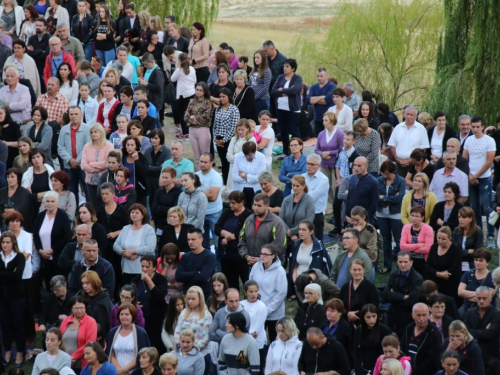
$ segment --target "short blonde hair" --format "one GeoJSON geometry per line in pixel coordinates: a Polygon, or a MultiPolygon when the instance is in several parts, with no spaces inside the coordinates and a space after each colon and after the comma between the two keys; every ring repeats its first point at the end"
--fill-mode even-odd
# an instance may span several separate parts
{"type": "Polygon", "coordinates": [[[336,114],[332,112],[325,112],[322,118],[327,117],[332,124],[335,125],[337,124],[337,119],[338,121],[336,114]]]}
{"type": "Polygon", "coordinates": [[[427,127],[435,125],[435,122],[433,118],[430,114],[426,112],[423,112],[418,115],[418,122],[422,124],[423,126],[427,128],[427,127]]]}
{"type": "MultiPolygon", "coordinates": [[[[100,143],[99,146],[103,146],[107,144],[108,143],[107,141],[105,132],[103,126],[99,123],[95,122],[97,123],[92,124],[89,129],[89,133],[90,135],[93,129],[94,129],[98,131],[101,135],[100,143]]],[[[91,142],[89,143],[93,144],[94,142],[91,138],[91,142]]]]}
{"type": "Polygon", "coordinates": [[[190,329],[185,329],[181,332],[180,337],[190,337],[193,341],[194,343],[195,339],[194,332],[190,329]]]}
{"type": "Polygon", "coordinates": [[[167,213],[167,220],[168,222],[168,218],[172,213],[176,213],[179,215],[179,219],[180,223],[181,224],[185,223],[186,217],[185,219],[185,214],[182,208],[178,206],[173,206],[175,207],[170,208],[167,213]]]}
{"type": "Polygon", "coordinates": [[[115,82],[112,84],[117,85],[118,85],[120,80],[120,75],[116,69],[115,68],[111,68],[106,71],[105,79],[110,74],[108,73],[113,73],[115,76],[115,82]]]}
{"type": "Polygon", "coordinates": [[[178,358],[176,354],[174,353],[166,353],[162,355],[159,360],[159,367],[162,368],[169,364],[175,369],[177,369],[178,363],[178,358]]]}
{"type": "Polygon", "coordinates": [[[242,76],[244,78],[245,84],[248,82],[248,76],[246,72],[242,69],[237,69],[233,74],[233,81],[238,76],[242,76]]]}
{"type": "Polygon", "coordinates": [[[353,125],[353,131],[359,134],[364,134],[367,130],[369,127],[368,121],[367,120],[363,118],[360,118],[356,120],[353,125]]]}

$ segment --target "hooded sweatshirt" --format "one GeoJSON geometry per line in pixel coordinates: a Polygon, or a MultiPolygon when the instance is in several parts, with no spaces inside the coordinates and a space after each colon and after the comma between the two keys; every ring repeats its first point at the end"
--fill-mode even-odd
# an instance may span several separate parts
{"type": "Polygon", "coordinates": [[[191,350],[184,355],[182,355],[181,346],[177,345],[176,349],[171,353],[175,353],[178,359],[177,375],[203,375],[205,370],[205,363],[203,355],[200,352],[198,348],[193,346],[191,350]]]}
{"type": "Polygon", "coordinates": [[[294,336],[286,341],[278,339],[270,344],[266,361],[265,374],[269,374],[276,371],[281,371],[289,375],[299,375],[298,366],[298,362],[302,349],[303,343],[298,338],[298,336],[294,336]]]}
{"type": "Polygon", "coordinates": [[[186,218],[185,223],[190,224],[199,229],[203,230],[205,215],[207,209],[208,201],[207,197],[199,187],[194,192],[188,193],[185,191],[180,194],[178,201],[178,206],[182,208],[185,214],[186,218]]]}
{"type": "MultiPolygon", "coordinates": [[[[232,312],[228,310],[228,305],[223,308],[219,309],[216,313],[212,324],[210,328],[209,335],[210,341],[212,341],[220,343],[223,337],[227,334],[225,325],[227,321],[227,316],[232,312]]],[[[251,323],[249,314],[240,303],[238,307],[234,312],[241,312],[244,316],[246,320],[246,326],[247,332],[249,332],[251,323]]]]}
{"type": "Polygon", "coordinates": [[[263,265],[260,257],[259,259],[252,268],[249,279],[256,281],[259,286],[259,292],[261,296],[261,301],[264,302],[267,308],[267,320],[277,320],[285,316],[285,301],[288,287],[286,273],[281,264],[281,262],[277,257],[274,263],[266,270],[263,265]]]}
{"type": "MultiPolygon", "coordinates": [[[[412,374],[412,370],[410,362],[411,360],[412,359],[408,356],[404,356],[400,351],[400,356],[398,359],[402,365],[404,371],[404,375],[410,375],[412,374]]],[[[385,359],[385,355],[381,355],[377,360],[373,372],[373,374],[380,374],[380,372],[382,368],[382,363],[385,359]]]]}

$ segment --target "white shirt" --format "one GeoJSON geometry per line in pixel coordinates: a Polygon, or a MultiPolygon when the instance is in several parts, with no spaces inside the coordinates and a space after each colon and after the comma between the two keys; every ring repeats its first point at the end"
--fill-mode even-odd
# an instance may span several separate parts
{"type": "MultiPolygon", "coordinates": [[[[353,130],[353,114],[352,110],[348,105],[344,105],[344,106],[337,116],[337,120],[336,129],[338,128],[344,132],[351,131],[353,130]]],[[[336,114],[336,106],[331,106],[327,111],[327,112],[331,112],[336,114]]]]}
{"type": "Polygon", "coordinates": [[[309,188],[308,195],[314,199],[315,205],[315,214],[324,213],[327,207],[328,195],[327,193],[329,189],[329,181],[327,177],[319,170],[311,178],[307,172],[301,175],[305,178],[306,184],[309,188]]]}
{"type": "Polygon", "coordinates": [[[19,235],[17,238],[18,247],[21,252],[25,252],[31,255],[30,256],[26,261],[25,267],[23,272],[22,279],[31,279],[33,271],[32,270],[32,261],[31,256],[33,254],[33,249],[34,245],[33,243],[32,234],[25,231],[22,228],[19,235]]]}
{"type": "Polygon", "coordinates": [[[433,136],[432,134],[430,145],[431,151],[431,155],[442,157],[443,152],[442,145],[445,132],[445,130],[444,129],[440,136],[437,133],[437,126],[436,126],[433,131],[433,136]]]}
{"type": "MultiPolygon", "coordinates": [[[[128,60],[123,66],[123,70],[121,74],[121,76],[125,77],[127,79],[131,82],[132,82],[133,72],[134,74],[134,68],[131,63],[128,60]]],[[[107,64],[107,65],[102,75],[102,77],[106,77],[106,74],[108,70],[112,68],[112,63],[113,65],[114,59],[107,64]]]]}
{"type": "Polygon", "coordinates": [[[259,132],[261,126],[256,126],[256,132],[262,136],[262,138],[266,138],[270,140],[269,141],[265,148],[262,151],[264,154],[266,158],[266,166],[268,170],[271,170],[272,164],[272,155],[274,144],[275,139],[275,135],[274,131],[270,125],[270,123],[265,130],[260,133],[259,132]]]}
{"type": "Polygon", "coordinates": [[[113,345],[113,349],[115,353],[116,359],[118,363],[121,367],[124,367],[130,363],[134,359],[136,359],[136,351],[133,334],[131,333],[124,337],[122,337],[119,333],[113,345]]]}
{"type": "MultiPolygon", "coordinates": [[[[288,111],[290,111],[289,104],[289,97],[287,96],[280,96],[279,98],[278,96],[277,105],[278,109],[288,111]]],[[[286,81],[286,82],[283,88],[286,89],[290,86],[289,85],[290,81],[286,81]]]]}
{"type": "Polygon", "coordinates": [[[183,69],[179,68],[175,70],[171,77],[171,82],[177,82],[176,94],[176,98],[179,99],[181,95],[184,99],[193,96],[195,93],[195,86],[197,81],[196,77],[196,73],[194,68],[190,66],[189,69],[189,73],[187,76],[184,72],[183,69]]]}
{"type": "Polygon", "coordinates": [[[258,335],[256,339],[255,339],[260,349],[262,349],[266,343],[265,323],[267,316],[267,309],[265,303],[259,300],[253,303],[248,302],[248,300],[239,301],[240,303],[248,313],[250,317],[250,328],[249,333],[257,332],[258,335]]]}
{"type": "MultiPolygon", "coordinates": [[[[46,214],[39,233],[40,238],[42,246],[42,250],[47,250],[52,248],[51,239],[51,234],[53,227],[55,219],[55,215],[52,219],[50,219],[48,214],[46,214]]],[[[50,260],[52,260],[52,256],[51,255],[50,260]]]]}
{"type": "Polygon", "coordinates": [[[405,122],[400,123],[395,127],[387,145],[396,147],[396,154],[398,158],[404,159],[408,159],[413,151],[413,150],[418,148],[423,149],[429,148],[429,142],[427,132],[424,126],[415,120],[415,123],[408,129],[405,122]]]}
{"type": "Polygon", "coordinates": [[[72,83],[72,86],[69,86],[69,81],[67,81],[60,86],[59,93],[66,97],[70,103],[78,98],[79,90],[79,85],[75,78],[72,83]]]}
{"type": "Polygon", "coordinates": [[[266,157],[261,152],[256,152],[252,161],[248,162],[243,152],[239,152],[241,153],[236,154],[233,168],[232,175],[234,186],[233,191],[242,191],[246,187],[251,187],[255,191],[262,190],[258,179],[258,175],[263,171],[266,170],[266,157]],[[247,180],[239,176],[240,171],[247,174],[247,180]]]}
{"type": "MultiPolygon", "coordinates": [[[[470,173],[474,175],[479,171],[486,162],[487,158],[487,152],[496,151],[496,146],[495,142],[491,137],[484,135],[478,139],[474,134],[466,139],[464,145],[464,149],[468,151],[469,159],[469,165],[470,173]]],[[[491,171],[489,167],[479,178],[486,178],[491,176],[491,171]]]]}

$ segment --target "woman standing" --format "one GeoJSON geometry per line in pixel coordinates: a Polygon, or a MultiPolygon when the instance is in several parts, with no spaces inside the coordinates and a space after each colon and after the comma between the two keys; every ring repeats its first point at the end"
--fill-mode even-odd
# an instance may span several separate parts
{"type": "Polygon", "coordinates": [[[31,196],[30,192],[25,188],[21,186],[22,173],[20,169],[16,168],[10,168],[6,174],[7,186],[0,189],[0,216],[2,219],[1,232],[8,231],[8,227],[3,218],[6,217],[15,210],[21,214],[25,219],[24,229],[32,234],[33,228],[33,212],[31,196]]]}
{"type": "MultiPolygon", "coordinates": [[[[77,208],[75,195],[70,191],[68,189],[70,179],[66,172],[60,170],[55,172],[50,175],[50,179],[52,186],[52,190],[59,194],[58,207],[66,212],[72,226],[75,219],[76,211],[77,208]]],[[[45,202],[43,199],[40,207],[40,211],[45,210],[45,202]]]]}
{"type": "Polygon", "coordinates": [[[158,31],[151,29],[147,31],[146,43],[142,45],[139,54],[141,56],[148,52],[154,56],[155,61],[159,68],[163,69],[163,63],[162,56],[164,45],[161,41],[163,40],[163,34],[160,39],[158,31]]]}
{"type": "Polygon", "coordinates": [[[179,51],[184,53],[188,53],[189,41],[181,35],[180,31],[180,27],[175,23],[171,23],[168,27],[169,38],[166,38],[166,35],[164,35],[164,40],[166,39],[165,45],[169,45],[173,46],[176,51],[179,51]]]}
{"type": "Polygon", "coordinates": [[[316,154],[321,156],[321,172],[328,177],[329,183],[330,185],[328,193],[329,198],[333,203],[335,195],[336,184],[335,166],[338,154],[343,147],[344,132],[336,128],[337,122],[337,118],[335,114],[330,112],[326,112],[323,117],[323,124],[326,129],[319,133],[315,151],[316,154]]]}
{"type": "Polygon", "coordinates": [[[291,178],[298,174],[302,174],[306,173],[306,163],[307,157],[303,153],[303,141],[299,138],[291,138],[290,141],[290,150],[291,154],[286,157],[283,161],[281,167],[279,175],[279,181],[285,183],[285,187],[283,192],[283,196],[286,197],[291,194],[291,178]]]}
{"type": "Polygon", "coordinates": [[[113,145],[108,142],[107,143],[105,131],[101,124],[95,123],[90,126],[90,137],[91,141],[85,145],[82,152],[81,165],[82,170],[86,172],[86,183],[90,201],[96,209],[99,209],[100,205],[97,192],[101,176],[107,168],[106,161],[109,151],[113,150],[113,145]]]}
{"type": "MultiPolygon", "coordinates": [[[[283,191],[273,185],[273,176],[271,172],[266,170],[259,174],[258,179],[261,186],[261,192],[265,194],[269,197],[269,210],[273,213],[279,215],[284,197],[283,191]]],[[[260,192],[256,192],[257,195],[260,192]]]]}
{"type": "Polygon", "coordinates": [[[16,0],[2,0],[0,8],[0,17],[5,24],[3,32],[12,38],[12,40],[16,40],[21,34],[21,27],[22,21],[26,18],[22,7],[18,5],[16,0]]]}
{"type": "Polygon", "coordinates": [[[39,16],[37,10],[33,4],[28,4],[23,7],[25,18],[21,23],[19,38],[26,42],[32,36],[36,34],[36,28],[35,21],[39,16]]]}
{"type": "Polygon", "coordinates": [[[127,129],[127,134],[138,139],[141,145],[141,154],[144,155],[147,150],[152,147],[150,137],[144,135],[144,125],[151,129],[154,125],[155,121],[153,117],[149,116],[147,113],[149,106],[149,102],[146,100],[139,100],[137,106],[139,115],[129,122],[127,129]]]}
{"type": "Polygon", "coordinates": [[[149,133],[149,138],[151,142],[151,147],[145,150],[144,154],[149,165],[148,181],[149,189],[149,201],[150,207],[154,207],[154,200],[156,197],[156,193],[159,188],[159,182],[162,165],[166,160],[171,159],[171,152],[169,148],[165,146],[165,135],[162,129],[154,129],[149,133]]]}
{"type": "Polygon", "coordinates": [[[183,209],[186,216],[186,224],[190,224],[197,228],[203,229],[204,218],[208,202],[207,197],[200,188],[202,186],[198,175],[190,172],[183,173],[181,180],[184,191],[179,195],[178,206],[183,209]]]}
{"type": "Polygon", "coordinates": [[[299,332],[292,318],[288,317],[283,317],[277,321],[275,330],[277,330],[278,334],[277,339],[270,344],[266,359],[265,374],[269,374],[280,371],[288,375],[299,375],[298,364],[302,347],[302,343],[298,337],[299,332]]]}
{"type": "Polygon", "coordinates": [[[449,227],[443,225],[437,232],[436,238],[437,242],[431,246],[426,263],[426,268],[425,279],[434,281],[437,285],[440,293],[453,297],[458,301],[458,288],[461,278],[461,253],[460,248],[455,245],[451,242],[452,233],[449,227]]]}
{"type": "Polygon", "coordinates": [[[238,242],[239,234],[245,222],[246,218],[252,214],[252,211],[245,208],[246,197],[244,193],[239,191],[232,191],[229,195],[229,209],[224,210],[215,226],[215,233],[219,239],[218,248],[222,271],[227,278],[228,283],[231,288],[238,288],[240,278],[243,284],[248,280],[248,266],[243,258],[239,255],[238,248],[238,242]]]}
{"type": "Polygon", "coordinates": [[[321,288],[318,284],[312,283],[306,286],[304,294],[305,296],[305,301],[299,301],[299,307],[295,316],[294,320],[299,330],[299,338],[302,342],[307,338],[307,330],[311,327],[319,327],[320,324],[326,320],[326,313],[323,304],[321,288]]]}
{"type": "Polygon", "coordinates": [[[130,175],[129,183],[133,185],[137,192],[137,202],[145,206],[146,206],[148,190],[147,178],[149,171],[149,167],[146,157],[140,152],[141,148],[140,142],[136,137],[128,136],[122,141],[122,153],[123,157],[122,162],[124,167],[128,168],[130,175]]]}
{"type": "Polygon", "coordinates": [[[299,124],[301,103],[302,77],[295,73],[298,65],[295,59],[288,59],[284,61],[283,70],[284,74],[279,75],[276,80],[272,89],[271,94],[276,103],[278,126],[283,144],[283,149],[284,155],[281,160],[289,154],[289,135],[300,138],[299,124]]]}
{"type": "Polygon", "coordinates": [[[168,305],[172,297],[181,291],[183,287],[183,283],[176,281],[175,277],[178,266],[180,259],[180,252],[179,247],[172,243],[168,243],[161,248],[161,252],[158,261],[157,272],[163,275],[167,279],[168,285],[168,290],[165,296],[165,301],[168,305]]]}
{"type": "Polygon", "coordinates": [[[70,25],[69,13],[61,4],[61,0],[49,0],[49,5],[50,5],[47,9],[45,13],[45,18],[47,21],[47,27],[46,31],[51,35],[55,35],[57,25],[63,24],[70,25]]]}
{"type": "Polygon", "coordinates": [[[234,72],[233,79],[236,86],[234,92],[234,102],[238,109],[240,114],[240,118],[253,119],[255,118],[255,112],[254,108],[255,104],[255,93],[253,88],[247,84],[248,82],[248,78],[247,73],[243,70],[239,69],[234,72]]]}
{"type": "Polygon", "coordinates": [[[78,0],[77,5],[77,13],[73,15],[71,22],[71,35],[79,40],[82,44],[85,56],[85,60],[90,61],[92,58],[94,50],[94,42],[92,38],[92,28],[94,21],[92,15],[86,12],[86,0],[78,0]]]}
{"type": "Polygon", "coordinates": [[[424,222],[428,224],[430,221],[430,217],[437,202],[437,198],[435,194],[429,190],[429,179],[425,173],[419,172],[413,178],[412,189],[404,195],[401,210],[401,222],[405,225],[410,223],[410,212],[413,207],[417,205],[423,206],[425,210],[425,215],[424,222]]]}
{"type": "Polygon", "coordinates": [[[8,147],[8,155],[7,159],[5,163],[7,168],[11,168],[13,164],[14,159],[18,154],[18,141],[22,135],[20,130],[20,126],[13,120],[8,109],[4,107],[0,107],[0,140],[5,142],[8,147]]]}
{"type": "Polygon", "coordinates": [[[232,71],[227,63],[221,63],[214,68],[217,78],[214,82],[209,85],[209,89],[212,103],[215,108],[220,105],[219,95],[223,87],[224,88],[228,88],[231,92],[231,96],[232,98],[236,87],[231,79],[232,75],[232,71]]]}
{"type": "MultiPolygon", "coordinates": [[[[22,39],[17,39],[12,42],[14,54],[7,58],[4,64],[5,67],[11,64],[15,65],[18,69],[19,75],[20,78],[29,80],[37,97],[41,96],[41,91],[40,76],[38,72],[36,64],[32,57],[26,53],[26,41],[20,40],[22,39]]],[[[4,74],[4,78],[5,80],[6,71],[4,74]]]]}
{"type": "Polygon", "coordinates": [[[56,77],[60,82],[60,86],[59,93],[66,97],[70,103],[78,98],[79,92],[79,86],[78,81],[75,80],[72,69],[70,64],[66,62],[62,62],[57,70],[56,77]]]}
{"type": "Polygon", "coordinates": [[[99,9],[99,14],[96,21],[92,36],[95,41],[95,48],[97,56],[101,58],[105,66],[115,58],[115,48],[114,35],[115,25],[110,16],[109,8],[105,5],[101,5],[99,9]]]}
{"type": "Polygon", "coordinates": [[[173,82],[177,82],[176,89],[176,112],[178,121],[174,121],[181,124],[181,134],[176,138],[185,138],[188,133],[188,127],[185,118],[185,114],[189,104],[190,100],[194,98],[196,81],[196,73],[194,68],[189,63],[188,55],[182,52],[178,57],[175,70],[170,79],[173,82]]]}
{"type": "Polygon", "coordinates": [[[119,102],[115,97],[116,92],[115,90],[115,86],[105,81],[98,86],[102,89],[103,97],[102,102],[97,97],[96,99],[99,103],[97,117],[96,121],[102,125],[106,133],[106,137],[108,137],[112,130],[112,122],[114,117],[114,113],[119,102]]]}
{"type": "Polygon", "coordinates": [[[462,207],[458,212],[458,227],[453,231],[452,238],[453,244],[461,249],[462,255],[462,271],[467,271],[473,268],[474,264],[474,253],[483,246],[484,239],[482,230],[476,223],[475,215],[473,209],[469,207],[462,207]]]}
{"type": "Polygon", "coordinates": [[[262,110],[269,110],[270,104],[269,86],[270,86],[272,75],[268,62],[267,56],[264,50],[257,50],[254,54],[254,66],[249,76],[249,84],[253,89],[255,93],[255,102],[254,106],[255,110],[255,117],[257,117],[262,110]]]}
{"type": "Polygon", "coordinates": [[[0,323],[2,327],[3,345],[5,352],[4,362],[10,363],[12,359],[12,351],[11,347],[12,341],[16,341],[16,351],[15,368],[21,368],[24,357],[26,336],[24,331],[26,331],[23,312],[25,308],[25,290],[22,281],[22,277],[26,262],[24,255],[20,252],[15,235],[10,232],[3,232],[0,237],[1,250],[0,265],[0,323]]]}
{"type": "Polygon", "coordinates": [[[50,177],[54,171],[52,167],[45,163],[46,158],[44,152],[39,149],[35,148],[30,151],[30,159],[33,166],[28,168],[22,177],[22,186],[26,188],[31,194],[31,198],[33,206],[33,212],[37,213],[39,210],[43,196],[48,191],[53,189],[50,177]]]}
{"type": "Polygon", "coordinates": [[[286,272],[282,266],[275,247],[269,244],[262,247],[260,259],[255,263],[250,272],[249,279],[256,281],[260,287],[259,291],[261,295],[261,301],[265,303],[267,308],[267,315],[265,325],[268,331],[270,342],[274,341],[277,335],[276,328],[277,321],[285,316],[285,299],[288,291],[286,272]]]}
{"type": "Polygon", "coordinates": [[[179,249],[183,249],[183,253],[184,252],[190,251],[189,246],[187,241],[187,237],[188,231],[195,226],[186,223],[186,217],[183,209],[178,206],[174,206],[169,209],[167,213],[167,223],[163,229],[163,231],[158,243],[159,248],[163,248],[167,244],[172,244],[176,245],[179,249]]]}
{"type": "Polygon", "coordinates": [[[408,189],[413,187],[412,179],[419,173],[424,173],[428,178],[428,186],[433,177],[434,171],[434,166],[429,161],[426,157],[425,152],[420,149],[416,149],[410,154],[411,163],[405,179],[408,189]]]}
{"type": "Polygon", "coordinates": [[[362,118],[355,121],[353,125],[353,129],[358,135],[356,139],[355,148],[361,156],[367,157],[368,162],[368,172],[377,178],[379,174],[379,157],[381,145],[380,135],[377,130],[372,129],[366,119],[362,118]]]}
{"type": "Polygon", "coordinates": [[[160,176],[162,187],[157,189],[155,195],[152,210],[153,219],[158,233],[160,233],[158,229],[162,232],[164,231],[167,224],[168,214],[171,208],[177,206],[179,196],[182,192],[181,186],[175,185],[174,181],[177,175],[177,173],[175,169],[171,167],[166,167],[161,172],[161,176],[160,176]]]}
{"type": "Polygon", "coordinates": [[[435,204],[429,223],[436,234],[440,228],[447,226],[453,232],[458,225],[459,210],[464,206],[457,201],[460,197],[460,189],[455,182],[449,182],[444,185],[444,196],[445,200],[443,202],[439,202],[435,204]]]}
{"type": "Polygon", "coordinates": [[[47,349],[46,351],[37,355],[35,361],[33,368],[32,375],[39,375],[42,369],[53,368],[60,372],[65,367],[71,367],[71,356],[61,349],[62,343],[62,334],[59,328],[50,328],[45,337],[45,345],[47,349]]]}
{"type": "Polygon", "coordinates": [[[428,156],[432,163],[436,164],[439,159],[443,156],[443,152],[447,150],[447,143],[449,139],[456,137],[456,133],[454,129],[446,124],[447,118],[447,114],[443,111],[438,111],[434,114],[434,118],[436,125],[428,127],[427,130],[430,148],[428,150],[428,156]]]}
{"type": "Polygon", "coordinates": [[[220,105],[216,108],[214,116],[213,135],[215,138],[215,143],[217,147],[217,151],[221,160],[223,180],[225,185],[227,184],[229,171],[229,162],[227,159],[227,152],[230,140],[235,131],[236,125],[240,118],[238,109],[233,104],[232,92],[227,88],[222,88],[219,94],[220,105]]]}
{"type": "Polygon", "coordinates": [[[174,351],[178,359],[179,363],[177,370],[177,375],[203,375],[205,371],[205,365],[204,358],[199,349],[194,345],[195,341],[194,332],[190,329],[185,329],[181,332],[180,343],[174,351]]]}
{"type": "Polygon", "coordinates": [[[207,84],[204,82],[198,82],[195,88],[195,97],[189,103],[184,115],[184,120],[189,127],[189,138],[193,151],[197,167],[199,169],[199,159],[202,153],[209,152],[212,139],[210,132],[210,129],[212,121],[212,105],[210,99],[210,93],[207,84]]]}
{"type": "Polygon", "coordinates": [[[136,110],[136,104],[134,100],[134,92],[131,86],[125,86],[120,89],[119,94],[120,102],[116,106],[113,112],[112,127],[111,125],[113,131],[116,131],[118,128],[117,124],[118,116],[121,115],[125,116],[127,120],[127,124],[131,120],[136,110]]]}
{"type": "Polygon", "coordinates": [[[96,212],[92,204],[88,202],[85,202],[80,204],[78,208],[78,214],[76,218],[76,226],[83,224],[85,224],[91,229],[92,233],[92,239],[96,240],[100,249],[107,249],[107,236],[105,228],[98,222],[96,212]]]}
{"type": "Polygon", "coordinates": [[[232,189],[234,185],[232,178],[232,172],[234,164],[234,159],[237,153],[242,152],[242,147],[245,142],[250,141],[257,143],[252,133],[249,121],[244,118],[239,118],[241,119],[237,122],[235,134],[231,139],[228,149],[226,157],[230,164],[229,174],[228,179],[227,187],[232,189]]]}
{"type": "Polygon", "coordinates": [[[118,375],[116,368],[112,364],[108,362],[108,357],[99,342],[90,342],[85,345],[84,350],[84,357],[88,365],[83,368],[80,375],[90,375],[94,374],[105,375],[118,375]]]}
{"type": "Polygon", "coordinates": [[[344,132],[348,131],[353,130],[352,126],[353,120],[353,114],[352,109],[348,106],[344,104],[345,91],[341,88],[335,88],[332,93],[333,100],[335,105],[329,108],[327,112],[331,112],[335,114],[337,118],[337,127],[344,132]]]}
{"type": "Polygon", "coordinates": [[[122,265],[122,281],[127,284],[136,276],[142,273],[140,261],[140,256],[147,255],[153,255],[156,247],[156,236],[153,228],[148,223],[148,215],[147,211],[143,205],[136,203],[129,207],[129,216],[132,224],[125,226],[114,243],[113,249],[118,255],[122,256],[121,267],[122,265]]]}
{"type": "MultiPolygon", "coordinates": [[[[352,344],[354,333],[354,327],[346,321],[343,317],[345,310],[344,304],[340,298],[333,298],[325,303],[325,307],[327,320],[321,324],[320,328],[326,336],[334,337],[346,348],[352,348],[352,344]]],[[[352,353],[346,353],[352,368],[353,366],[352,353]]]]}
{"type": "Polygon", "coordinates": [[[457,352],[461,358],[460,363],[460,370],[461,370],[470,375],[479,375],[485,373],[485,367],[482,354],[478,342],[471,334],[463,322],[459,320],[454,320],[449,327],[449,336],[443,343],[443,347],[446,350],[452,350],[457,352]]]}
{"type": "Polygon", "coordinates": [[[103,288],[101,280],[97,272],[90,270],[81,273],[81,279],[82,289],[80,293],[83,296],[87,298],[87,311],[88,315],[94,318],[104,332],[108,332],[110,328],[110,314],[113,307],[110,295],[111,291],[107,291],[103,288]]]}
{"type": "MultiPolygon", "coordinates": [[[[48,164],[53,165],[51,157],[52,149],[53,131],[51,126],[47,124],[48,114],[47,110],[41,106],[34,106],[31,113],[33,122],[35,124],[27,126],[24,132],[24,136],[30,138],[33,143],[32,148],[36,147],[42,150],[46,155],[48,164]]],[[[21,142],[21,139],[18,140],[21,142]]]]}
{"type": "Polygon", "coordinates": [[[367,304],[371,304],[375,306],[379,306],[379,294],[375,284],[364,278],[365,267],[363,262],[359,259],[355,259],[350,264],[349,271],[352,277],[351,281],[343,285],[340,292],[340,297],[346,309],[345,314],[348,321],[355,327],[359,326],[361,317],[360,313],[361,309],[367,304]]]}
{"type": "Polygon", "coordinates": [[[208,63],[208,59],[210,55],[209,49],[210,45],[208,40],[205,37],[205,29],[203,24],[199,22],[194,22],[192,25],[192,38],[190,41],[188,48],[188,54],[190,65],[194,67],[196,72],[197,82],[206,82],[209,76],[208,63]]]}
{"type": "Polygon", "coordinates": [[[37,216],[34,225],[33,238],[36,250],[40,255],[42,259],[42,264],[44,271],[45,286],[49,286],[52,277],[59,274],[63,274],[58,266],[58,259],[63,249],[70,240],[71,229],[70,221],[66,213],[62,209],[58,208],[58,204],[59,194],[53,191],[45,192],[44,198],[45,204],[45,211],[40,212],[37,216]]]}
{"type": "Polygon", "coordinates": [[[14,160],[13,164],[13,168],[19,168],[24,174],[28,168],[32,166],[30,160],[29,153],[33,147],[34,149],[33,141],[28,137],[24,136],[19,139],[18,144],[19,150],[19,154],[14,160]]]}
{"type": "Polygon", "coordinates": [[[369,128],[370,128],[377,131],[378,133],[378,130],[380,123],[379,119],[376,117],[375,112],[374,106],[372,103],[368,102],[362,102],[359,107],[358,111],[358,115],[354,118],[354,122],[355,122],[359,119],[365,119],[368,123],[369,128]]]}

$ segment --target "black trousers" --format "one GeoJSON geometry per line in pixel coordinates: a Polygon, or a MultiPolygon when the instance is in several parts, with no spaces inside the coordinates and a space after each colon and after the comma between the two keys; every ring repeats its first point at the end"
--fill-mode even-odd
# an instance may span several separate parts
{"type": "Polygon", "coordinates": [[[265,328],[266,328],[268,332],[269,340],[268,342],[271,343],[276,340],[277,336],[276,326],[277,322],[277,320],[266,320],[265,323],[265,328]]]}
{"type": "Polygon", "coordinates": [[[192,96],[185,98],[181,96],[177,101],[177,114],[182,131],[182,134],[189,134],[189,132],[186,121],[184,121],[184,116],[190,101],[194,96],[193,94],[192,96]]]}
{"type": "Polygon", "coordinates": [[[223,181],[224,185],[227,185],[227,181],[230,167],[230,163],[227,159],[227,155],[228,147],[230,142],[225,142],[223,147],[221,147],[217,146],[217,151],[221,161],[222,167],[222,173],[223,181]]]}
{"type": "Polygon", "coordinates": [[[322,213],[316,213],[313,222],[315,230],[314,232],[315,236],[319,241],[323,242],[324,222],[324,214],[322,213]]]}
{"type": "Polygon", "coordinates": [[[209,78],[210,74],[208,67],[201,67],[203,68],[199,68],[195,69],[197,80],[197,82],[207,82],[208,78],[209,78]]]}
{"type": "Polygon", "coordinates": [[[239,279],[243,285],[249,278],[249,268],[246,260],[240,257],[239,259],[234,259],[222,258],[220,259],[222,270],[227,279],[229,287],[239,290],[239,279]]]}

